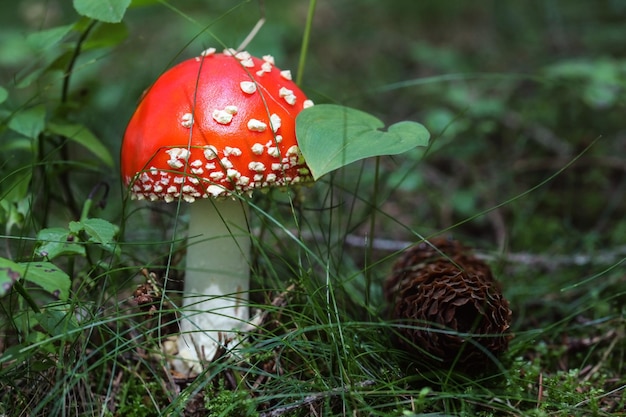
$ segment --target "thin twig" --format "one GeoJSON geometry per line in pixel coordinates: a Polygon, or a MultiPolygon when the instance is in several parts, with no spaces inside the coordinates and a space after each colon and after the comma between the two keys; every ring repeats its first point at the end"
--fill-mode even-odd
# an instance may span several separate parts
{"type": "MultiPolygon", "coordinates": [[[[242,330],[245,333],[249,333],[254,331],[258,329],[265,324],[269,315],[271,311],[267,309],[263,309],[263,310],[251,319],[249,321],[242,330]]],[[[271,305],[274,307],[282,307],[286,306],[288,297],[292,294],[296,287],[295,284],[291,284],[286,290],[282,292],[272,300],[271,305]]]]}
{"type": "MultiPolygon", "coordinates": [[[[496,255],[486,252],[476,251],[476,256],[483,260],[494,261],[503,261],[509,263],[540,267],[551,269],[566,266],[603,265],[611,264],[626,256],[626,245],[622,245],[609,250],[602,251],[597,253],[574,253],[565,255],[543,254],[535,254],[526,252],[498,254],[496,255]]],[[[392,252],[400,251],[414,245],[417,242],[375,238],[370,240],[374,248],[381,251],[392,252]]],[[[364,237],[356,235],[347,235],[344,241],[346,245],[362,248],[371,243],[364,237]]]]}
{"type": "MultiPolygon", "coordinates": [[[[82,51],[83,45],[91,32],[96,26],[98,22],[94,20],[87,27],[80,36],[77,42],[69,62],[65,70],[63,82],[61,90],[61,103],[67,103],[69,96],[70,82],[74,67],[82,51]]],[[[69,170],[64,166],[59,175],[59,182],[61,190],[65,198],[65,205],[71,212],[76,219],[80,214],[80,210],[76,201],[70,185],[71,184],[69,170]]],[[[65,163],[69,162],[70,158],[68,146],[68,139],[63,137],[58,145],[62,161],[65,163]]]]}
{"type": "MultiPolygon", "coordinates": [[[[312,404],[317,401],[330,397],[336,396],[350,391],[355,387],[349,386],[338,387],[328,391],[315,393],[307,396],[299,402],[286,405],[265,413],[261,413],[259,417],[278,417],[290,412],[312,404]]],[[[356,388],[361,388],[374,385],[376,381],[367,380],[360,383],[356,384],[356,388]]]]}
{"type": "Polygon", "coordinates": [[[623,339],[623,332],[619,332],[612,330],[607,333],[606,337],[612,339],[608,348],[604,350],[602,356],[598,362],[582,379],[581,382],[588,382],[591,377],[597,374],[597,372],[605,366],[608,359],[611,355],[617,343],[623,339]]]}
{"type": "MultiPolygon", "coordinates": [[[[482,260],[522,265],[551,270],[563,267],[574,266],[601,265],[610,265],[626,257],[626,244],[609,249],[592,253],[551,254],[537,254],[528,252],[506,253],[494,253],[478,250],[474,251],[477,257],[482,260]]],[[[357,248],[367,248],[371,244],[373,249],[383,252],[400,252],[414,245],[419,242],[392,239],[376,238],[353,234],[347,234],[344,239],[344,245],[357,248]]],[[[323,238],[322,234],[302,232],[300,237],[304,240],[313,240],[323,238]]]]}

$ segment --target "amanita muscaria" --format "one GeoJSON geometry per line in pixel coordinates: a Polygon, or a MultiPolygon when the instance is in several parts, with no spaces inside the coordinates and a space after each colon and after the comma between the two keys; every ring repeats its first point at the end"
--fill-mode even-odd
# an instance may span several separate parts
{"type": "Polygon", "coordinates": [[[503,294],[488,265],[473,255],[470,250],[456,241],[437,237],[429,242],[424,241],[406,250],[395,263],[384,287],[385,295],[390,304],[391,318],[401,324],[397,329],[399,346],[414,354],[425,358],[424,351],[438,358],[446,365],[456,364],[461,369],[468,371],[484,370],[492,361],[489,355],[497,356],[507,350],[510,337],[508,331],[511,319],[509,304],[503,294]]]}
{"type": "Polygon", "coordinates": [[[271,187],[283,187],[311,181],[312,177],[299,150],[295,135],[295,118],[300,111],[313,104],[291,79],[291,72],[276,69],[272,56],[257,58],[244,51],[226,50],[219,54],[212,48],[205,51],[198,57],[184,61],[162,74],[143,96],[125,131],[121,152],[122,177],[132,199],[190,203],[189,237],[186,262],[184,299],[180,322],[182,338],[179,336],[177,370],[184,372],[199,372],[202,361],[212,359],[221,340],[232,331],[241,328],[248,320],[247,292],[249,287],[250,253],[250,237],[248,231],[248,212],[244,196],[255,190],[271,187]]]}

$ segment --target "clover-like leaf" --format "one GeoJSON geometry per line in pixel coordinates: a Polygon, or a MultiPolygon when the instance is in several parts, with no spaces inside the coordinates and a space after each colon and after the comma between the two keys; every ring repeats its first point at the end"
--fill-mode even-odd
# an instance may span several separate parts
{"type": "Polygon", "coordinates": [[[119,23],[122,19],[132,0],[74,0],[73,4],[76,11],[82,15],[97,20],[110,23],[119,23]]]}
{"type": "Polygon", "coordinates": [[[322,104],[314,106],[303,111],[297,117],[296,129],[298,144],[315,180],[327,173],[351,163],[368,157],[399,154],[418,146],[427,146],[431,135],[422,124],[410,121],[403,121],[392,125],[385,129],[384,123],[376,117],[362,111],[343,106],[328,104],[322,104]]]}

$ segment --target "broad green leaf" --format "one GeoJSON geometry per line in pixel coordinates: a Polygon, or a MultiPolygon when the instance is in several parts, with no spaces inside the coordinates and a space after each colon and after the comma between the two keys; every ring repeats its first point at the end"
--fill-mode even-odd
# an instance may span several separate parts
{"type": "Polygon", "coordinates": [[[42,65],[44,66],[37,67],[33,70],[30,66],[25,68],[17,74],[15,78],[16,82],[15,86],[18,88],[26,88],[36,81],[42,78],[43,74],[47,71],[47,65],[42,65]]]}
{"type": "Polygon", "coordinates": [[[20,137],[15,137],[11,138],[7,138],[0,142],[0,152],[6,156],[9,152],[20,151],[25,151],[29,152],[33,150],[33,142],[30,138],[20,137]]]}
{"type": "Polygon", "coordinates": [[[0,297],[5,296],[11,289],[14,283],[18,280],[23,277],[24,268],[23,266],[12,261],[8,259],[0,257],[0,297]]]}
{"type": "Polygon", "coordinates": [[[47,228],[39,231],[37,235],[37,240],[40,244],[37,249],[38,255],[51,260],[59,256],[66,255],[74,255],[85,256],[86,253],[84,245],[77,242],[74,242],[70,236],[74,237],[67,229],[59,228],[47,228]]]}
{"type": "MultiPolygon", "coordinates": [[[[18,201],[29,195],[29,191],[30,183],[32,178],[33,170],[31,166],[23,166],[12,170],[12,172],[3,174],[4,176],[0,178],[0,192],[1,194],[0,201],[18,201]]],[[[13,155],[9,154],[12,159],[16,159],[14,153],[13,155]]]]}
{"type": "Polygon", "coordinates": [[[69,298],[70,280],[69,276],[55,265],[49,262],[26,262],[20,264],[24,269],[24,279],[39,286],[43,289],[59,299],[64,301],[69,298]]]}
{"type": "Polygon", "coordinates": [[[76,233],[81,230],[85,231],[89,237],[90,241],[102,244],[108,244],[114,241],[115,236],[118,232],[118,227],[103,219],[97,218],[91,218],[78,222],[70,222],[70,230],[76,233]]]}
{"type": "Polygon", "coordinates": [[[429,141],[429,134],[424,126],[416,122],[404,121],[392,125],[385,129],[384,123],[376,117],[358,110],[342,106],[327,104],[313,106],[303,111],[297,117],[296,129],[298,142],[300,148],[313,176],[316,180],[327,173],[351,163],[368,157],[399,154],[418,146],[427,146],[429,141]]]}
{"type": "Polygon", "coordinates": [[[117,226],[103,219],[97,218],[90,218],[79,222],[70,221],[69,228],[71,232],[77,234],[83,231],[88,235],[89,242],[99,243],[103,249],[117,255],[118,247],[114,239],[119,230],[117,226]]]}
{"type": "Polygon", "coordinates": [[[52,122],[47,125],[48,130],[53,133],[61,135],[70,139],[85,147],[107,165],[111,167],[114,165],[113,159],[107,148],[102,143],[93,133],[84,126],[77,124],[71,124],[60,122],[52,122]]]}
{"type": "Polygon", "coordinates": [[[34,50],[39,51],[46,50],[59,43],[72,29],[74,25],[66,25],[52,28],[33,33],[27,36],[27,42],[34,50]]]}
{"type": "Polygon", "coordinates": [[[130,4],[131,0],[74,0],[73,3],[75,10],[81,15],[88,17],[92,19],[110,23],[117,23],[121,22],[126,10],[130,4]]]}
{"type": "Polygon", "coordinates": [[[8,91],[5,88],[1,87],[0,88],[0,103],[2,103],[7,100],[9,93],[8,95],[8,91]]]}
{"type": "Polygon", "coordinates": [[[43,131],[45,126],[46,110],[44,105],[38,105],[31,108],[19,111],[12,117],[8,124],[9,128],[16,132],[33,139],[37,138],[39,134],[43,131]]]}

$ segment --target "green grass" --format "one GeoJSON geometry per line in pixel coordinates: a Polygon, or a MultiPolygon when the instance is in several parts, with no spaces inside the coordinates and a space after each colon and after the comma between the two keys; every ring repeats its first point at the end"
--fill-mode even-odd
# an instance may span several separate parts
{"type": "Polygon", "coordinates": [[[23,35],[80,21],[69,5],[41,4],[47,15],[38,15],[35,2],[21,2],[17,11],[0,5],[2,20],[0,59],[0,188],[1,257],[12,262],[42,261],[41,250],[59,252],[51,261],[62,273],[51,280],[71,286],[67,299],[59,301],[27,279],[2,292],[0,300],[0,414],[8,416],[148,416],[161,415],[218,416],[595,416],[626,415],[626,301],[625,138],[623,124],[626,59],[621,40],[624,31],[614,18],[626,12],[617,2],[604,2],[599,7],[550,2],[536,9],[528,5],[443,5],[438,2],[345,1],[335,6],[317,1],[313,17],[309,2],[276,1],[235,3],[191,1],[183,5],[160,3],[129,9],[122,25],[97,25],[81,38],[89,26],[82,21],[64,40],[38,39],[47,47],[31,54],[23,35]],[[115,160],[125,125],[143,89],[167,67],[207,46],[240,43],[263,11],[268,21],[248,49],[257,54],[273,53],[279,66],[297,68],[304,88],[315,101],[345,104],[370,112],[390,124],[406,118],[424,123],[432,135],[430,149],[358,162],[327,175],[309,188],[255,195],[251,201],[251,238],[254,246],[252,310],[265,312],[260,324],[244,338],[236,356],[225,354],[193,380],[172,374],[160,346],[176,333],[175,310],[184,275],[186,206],[126,202],[116,166],[106,166],[109,156],[115,160]],[[451,235],[474,248],[492,267],[514,312],[509,352],[495,360],[493,371],[468,376],[437,365],[437,361],[403,351],[394,343],[397,325],[389,320],[381,285],[406,244],[439,234],[451,235]],[[85,126],[93,135],[70,141],[57,125],[85,126]],[[308,46],[302,48],[303,26],[312,18],[308,46]],[[138,306],[135,291],[144,283],[142,303],[138,306]]]}

